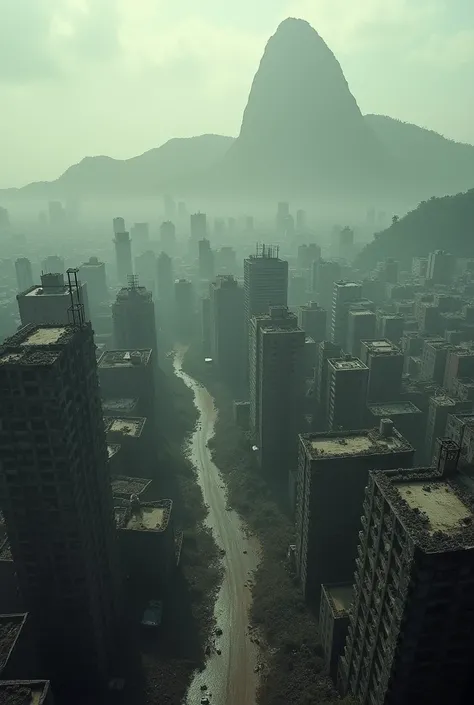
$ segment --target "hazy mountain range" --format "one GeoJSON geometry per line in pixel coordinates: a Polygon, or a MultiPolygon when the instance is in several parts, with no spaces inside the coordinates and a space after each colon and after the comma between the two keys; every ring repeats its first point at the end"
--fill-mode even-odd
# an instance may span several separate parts
{"type": "Polygon", "coordinates": [[[379,197],[413,203],[432,196],[456,193],[474,186],[474,146],[452,142],[431,131],[384,116],[372,115],[363,116],[349,88],[337,59],[314,29],[306,21],[289,19],[281,24],[268,43],[252,85],[239,136],[235,139],[217,135],[204,135],[187,139],[172,139],[162,146],[128,160],[118,160],[103,156],[88,157],[68,169],[56,181],[32,183],[23,188],[0,191],[0,199],[26,198],[30,199],[73,198],[96,199],[109,196],[154,197],[166,191],[179,196],[225,194],[274,198],[323,195],[351,196],[371,203],[379,197]]]}

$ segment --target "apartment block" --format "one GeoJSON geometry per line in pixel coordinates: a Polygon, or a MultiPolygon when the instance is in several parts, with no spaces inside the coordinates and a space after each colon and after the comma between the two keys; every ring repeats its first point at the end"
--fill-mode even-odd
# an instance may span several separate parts
{"type": "Polygon", "coordinates": [[[414,450],[389,421],[378,429],[346,432],[300,434],[299,439],[299,450],[296,507],[296,559],[298,576],[305,596],[309,601],[319,604],[322,583],[350,583],[354,569],[362,504],[369,471],[374,467],[391,468],[403,465],[410,467],[413,461],[414,450]]]}

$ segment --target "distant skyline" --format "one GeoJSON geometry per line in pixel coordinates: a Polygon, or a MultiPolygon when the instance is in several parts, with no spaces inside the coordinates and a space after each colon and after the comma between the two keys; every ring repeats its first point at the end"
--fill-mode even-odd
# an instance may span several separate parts
{"type": "Polygon", "coordinates": [[[289,16],[307,19],[335,53],[362,112],[384,114],[434,130],[450,138],[474,144],[474,3],[470,0],[200,0],[64,0],[0,0],[0,188],[20,186],[32,181],[56,179],[66,168],[87,156],[104,155],[126,159],[163,144],[169,139],[207,133],[237,136],[251,83],[267,41],[282,20],[289,16]]]}

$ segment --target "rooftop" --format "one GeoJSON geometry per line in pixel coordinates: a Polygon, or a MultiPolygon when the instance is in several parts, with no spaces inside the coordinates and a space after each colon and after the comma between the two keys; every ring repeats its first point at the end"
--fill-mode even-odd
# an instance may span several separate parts
{"type": "Polygon", "coordinates": [[[397,354],[401,355],[402,353],[399,347],[390,342],[388,339],[379,339],[375,340],[362,340],[361,344],[367,347],[369,351],[373,354],[381,355],[384,354],[397,354]]]}
{"type": "Polygon", "coordinates": [[[6,339],[0,347],[0,364],[5,365],[11,364],[16,365],[22,364],[29,365],[51,365],[57,360],[64,347],[79,330],[76,326],[39,325],[39,326],[30,324],[22,327],[17,333],[6,339]]]}
{"type": "Polygon", "coordinates": [[[411,402],[407,401],[408,402],[396,402],[374,403],[368,404],[368,407],[372,414],[384,418],[395,415],[418,414],[422,414],[421,410],[411,402]]]}
{"type": "Polygon", "coordinates": [[[105,417],[104,420],[106,433],[115,433],[131,437],[140,437],[147,419],[144,417],[105,417]]]}
{"type": "Polygon", "coordinates": [[[0,681],[0,705],[42,705],[47,697],[50,688],[49,681],[0,681]]]}
{"type": "Polygon", "coordinates": [[[145,365],[149,363],[152,353],[152,349],[142,349],[138,350],[113,350],[107,351],[103,354],[98,363],[98,367],[101,369],[112,368],[129,368],[141,365],[145,365]]]}
{"type": "Polygon", "coordinates": [[[330,604],[333,616],[335,618],[341,617],[346,615],[353,600],[354,593],[352,583],[342,583],[340,584],[325,584],[322,586],[326,594],[328,600],[330,604]]]}
{"type": "Polygon", "coordinates": [[[474,548],[474,496],[466,487],[461,472],[443,479],[438,472],[432,468],[416,468],[410,470],[372,471],[375,481],[394,510],[405,529],[417,545],[427,552],[440,552],[474,548]]]}
{"type": "Polygon", "coordinates": [[[135,478],[124,476],[114,476],[111,482],[112,492],[114,496],[122,496],[129,499],[132,494],[139,495],[147,489],[151,483],[151,480],[146,478],[135,478]]]}
{"type": "Polygon", "coordinates": [[[328,360],[329,365],[333,367],[335,370],[339,371],[359,369],[360,370],[368,370],[368,368],[360,359],[356,358],[334,358],[328,360]]]}
{"type": "Polygon", "coordinates": [[[70,291],[67,285],[64,284],[60,286],[51,286],[51,287],[39,285],[34,286],[21,294],[20,296],[28,297],[43,296],[41,297],[54,296],[70,296],[70,291]]]}
{"type": "Polygon", "coordinates": [[[14,647],[15,643],[26,620],[26,614],[18,614],[0,615],[0,674],[7,662],[14,647]]]}
{"type": "Polygon", "coordinates": [[[413,483],[407,482],[396,485],[401,498],[405,500],[411,509],[415,510],[417,507],[428,519],[427,529],[431,535],[436,531],[443,531],[447,532],[463,530],[467,517],[471,522],[474,517],[471,509],[464,504],[447,482],[432,482],[428,484],[422,481],[413,483]]]}
{"type": "Polygon", "coordinates": [[[139,509],[132,511],[131,506],[125,507],[116,507],[115,510],[118,521],[117,528],[125,530],[163,532],[168,526],[172,509],[172,500],[168,499],[153,502],[141,503],[139,509]]]}
{"type": "Polygon", "coordinates": [[[395,428],[389,437],[382,436],[377,429],[356,431],[300,434],[300,439],[312,460],[338,457],[390,453],[404,451],[413,451],[412,447],[395,428]]]}

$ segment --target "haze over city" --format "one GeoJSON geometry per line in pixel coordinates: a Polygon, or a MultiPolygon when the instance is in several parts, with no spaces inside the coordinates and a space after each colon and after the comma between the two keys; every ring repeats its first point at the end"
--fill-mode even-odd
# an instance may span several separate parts
{"type": "Polygon", "coordinates": [[[466,0],[201,0],[2,0],[0,15],[0,705],[465,705],[473,700],[474,678],[474,7],[466,0]]]}
{"type": "Polygon", "coordinates": [[[0,32],[0,99],[2,110],[0,189],[24,185],[31,181],[56,179],[66,168],[85,157],[103,154],[122,159],[134,156],[174,138],[209,133],[237,136],[251,83],[267,39],[286,16],[307,19],[336,54],[363,113],[383,114],[435,130],[452,139],[473,143],[474,89],[471,78],[474,49],[474,8],[469,0],[282,0],[206,0],[202,2],[154,0],[2,0],[0,32]]]}

